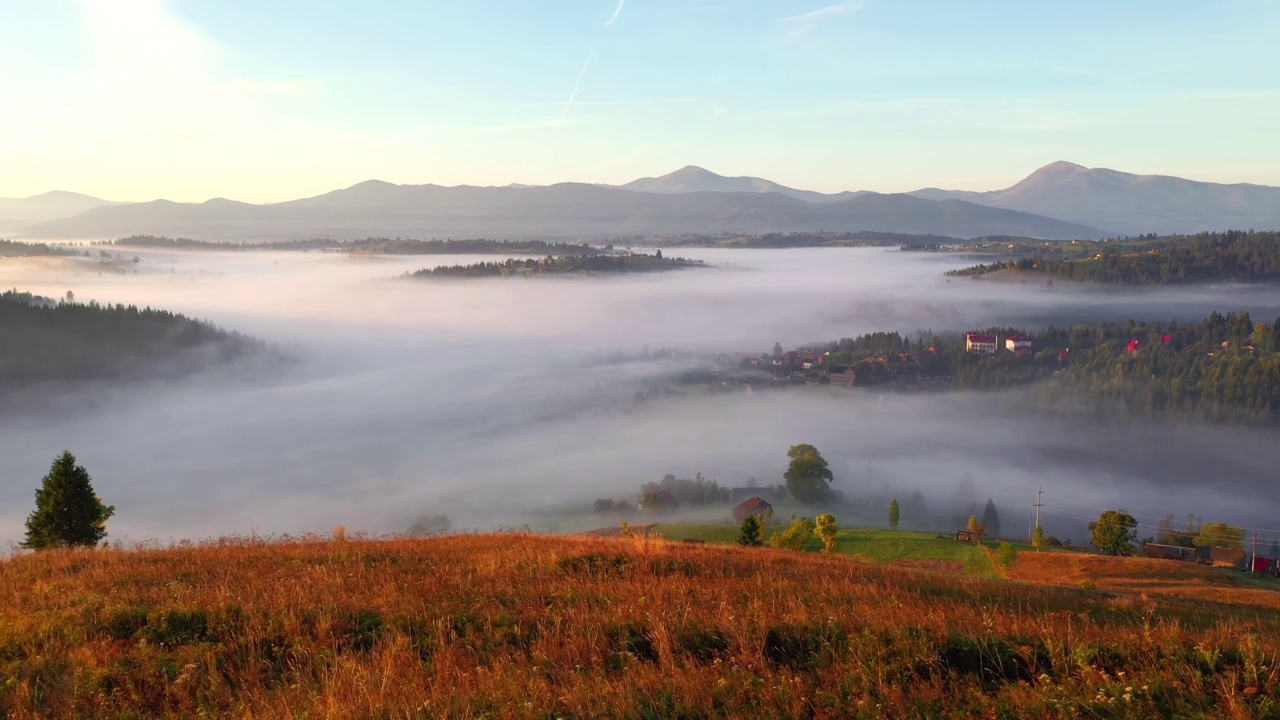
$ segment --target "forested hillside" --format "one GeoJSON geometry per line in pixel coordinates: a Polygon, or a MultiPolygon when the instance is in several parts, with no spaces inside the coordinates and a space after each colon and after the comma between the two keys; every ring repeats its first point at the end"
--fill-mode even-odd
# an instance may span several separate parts
{"type": "Polygon", "coordinates": [[[173,378],[233,360],[271,354],[265,343],[240,334],[223,330],[209,323],[162,310],[132,306],[56,301],[10,290],[0,296],[0,395],[52,385],[74,386],[92,381],[173,378]]]}
{"type": "Polygon", "coordinates": [[[1227,231],[1219,233],[1204,233],[1187,237],[1179,236],[1147,238],[1140,249],[1134,249],[1130,242],[1113,249],[1106,244],[1091,243],[1080,246],[1093,254],[1085,257],[1065,258],[1023,258],[973,266],[947,273],[956,276],[975,276],[997,271],[1038,272],[1057,278],[1109,284],[1144,285],[1163,285],[1211,282],[1235,282],[1252,283],[1280,281],[1280,232],[1227,231]]]}

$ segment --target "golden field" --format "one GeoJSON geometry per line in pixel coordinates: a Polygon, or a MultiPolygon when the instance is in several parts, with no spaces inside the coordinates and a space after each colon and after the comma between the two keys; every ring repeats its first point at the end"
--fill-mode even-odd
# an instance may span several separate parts
{"type": "MultiPolygon", "coordinates": [[[[1044,586],[865,563],[838,556],[638,539],[497,534],[386,540],[331,539],[239,540],[157,549],[62,551],[14,556],[0,563],[0,712],[11,718],[251,717],[256,718],[614,717],[891,718],[1280,718],[1276,667],[1280,624],[1274,606],[1190,605],[1156,596],[1044,586]]],[[[1047,554],[1023,553],[1010,575],[1039,574],[1047,554]]]]}

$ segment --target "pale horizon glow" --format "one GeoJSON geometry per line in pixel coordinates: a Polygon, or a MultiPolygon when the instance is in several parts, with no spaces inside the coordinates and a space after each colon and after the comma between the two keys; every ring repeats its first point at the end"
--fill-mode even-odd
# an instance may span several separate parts
{"type": "Polygon", "coordinates": [[[693,164],[726,176],[752,175],[807,190],[903,192],[930,186],[974,191],[1004,188],[1053,161],[1213,182],[1280,185],[1280,88],[1270,47],[1280,28],[1280,5],[1264,0],[1228,0],[1210,5],[1192,0],[1117,5],[1091,0],[1059,8],[998,0],[951,6],[913,0],[845,2],[691,4],[670,0],[594,0],[551,9],[504,0],[456,4],[249,2],[198,3],[191,0],[52,0],[17,4],[0,27],[0,89],[8,110],[0,118],[0,197],[25,197],[61,189],[119,201],[233,199],[277,203],[375,179],[401,184],[490,185],[584,182],[619,184],[693,164]]]}

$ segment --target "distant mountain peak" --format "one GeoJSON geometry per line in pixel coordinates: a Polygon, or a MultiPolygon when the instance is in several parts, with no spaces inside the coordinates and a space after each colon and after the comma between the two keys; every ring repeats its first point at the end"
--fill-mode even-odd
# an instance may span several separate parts
{"type": "Polygon", "coordinates": [[[376,189],[397,187],[395,184],[377,179],[370,179],[354,184],[346,189],[376,189]]]}
{"type": "Polygon", "coordinates": [[[1089,169],[1084,166],[1067,161],[1060,160],[1051,163],[1037,170],[1033,174],[1045,172],[1078,171],[1084,171],[1089,169]]]}

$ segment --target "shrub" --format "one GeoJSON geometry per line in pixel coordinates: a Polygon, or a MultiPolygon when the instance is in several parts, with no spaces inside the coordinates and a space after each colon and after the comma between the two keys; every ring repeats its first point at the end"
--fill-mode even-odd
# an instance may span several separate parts
{"type": "Polygon", "coordinates": [[[777,548],[801,551],[807,548],[815,533],[815,525],[813,520],[808,518],[798,518],[793,517],[790,526],[784,530],[773,533],[769,538],[770,545],[777,548]]]}
{"type": "Polygon", "coordinates": [[[1009,570],[1015,563],[1017,556],[1017,550],[1013,543],[1002,541],[995,552],[995,562],[1004,570],[1009,570]]]}

